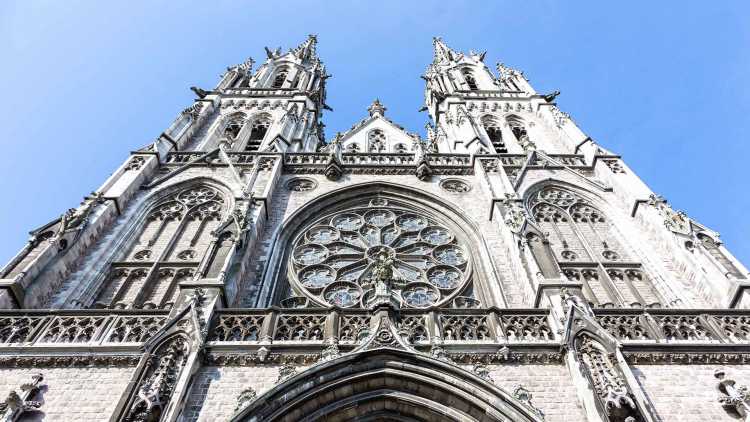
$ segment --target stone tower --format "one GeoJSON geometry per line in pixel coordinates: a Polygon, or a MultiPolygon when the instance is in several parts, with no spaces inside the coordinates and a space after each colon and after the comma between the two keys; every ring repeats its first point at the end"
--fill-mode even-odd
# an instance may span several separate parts
{"type": "Polygon", "coordinates": [[[214,89],[191,88],[197,97],[155,141],[133,153],[102,186],[60,217],[34,231],[27,245],[0,272],[0,384],[11,392],[0,405],[3,420],[222,421],[586,421],[591,422],[734,421],[750,410],[750,323],[747,269],[725,249],[717,235],[652,192],[622,160],[589,137],[554,102],[559,93],[537,94],[522,72],[499,63],[494,72],[484,63],[485,53],[461,53],[435,38],[433,61],[425,71],[426,138],[407,131],[388,116],[386,106],[376,99],[349,130],[325,138],[323,122],[328,75],[311,36],[291,51],[266,49],[266,60],[256,68],[253,59],[227,69],[214,89]]]}

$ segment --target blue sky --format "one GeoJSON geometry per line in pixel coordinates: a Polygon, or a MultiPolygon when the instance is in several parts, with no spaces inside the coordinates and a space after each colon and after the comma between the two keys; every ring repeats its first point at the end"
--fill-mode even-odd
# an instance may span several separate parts
{"type": "Polygon", "coordinates": [[[265,46],[287,48],[300,43],[309,32],[319,34],[319,53],[329,69],[328,103],[335,109],[324,116],[328,135],[345,129],[366,115],[366,106],[378,96],[388,108],[388,116],[412,131],[423,132],[426,115],[417,111],[423,99],[421,74],[431,59],[431,38],[439,34],[456,50],[487,50],[487,64],[502,61],[523,70],[539,92],[562,91],[557,104],[572,115],[581,128],[605,147],[624,156],[627,163],[655,190],[692,217],[718,231],[729,248],[745,263],[750,263],[750,227],[747,165],[750,104],[750,2],[603,2],[599,1],[473,2],[464,1],[294,2],[118,2],[34,1],[0,2],[0,78],[4,95],[0,105],[0,188],[4,199],[0,205],[1,261],[5,261],[24,245],[28,231],[63,213],[100,185],[131,151],[153,140],[193,98],[189,85],[213,88],[224,68],[251,56],[262,61],[265,46]]]}

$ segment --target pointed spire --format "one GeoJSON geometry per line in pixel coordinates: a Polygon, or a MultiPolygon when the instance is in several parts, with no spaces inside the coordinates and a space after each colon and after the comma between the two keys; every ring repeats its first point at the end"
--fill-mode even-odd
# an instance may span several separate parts
{"type": "Polygon", "coordinates": [[[453,61],[458,54],[444,43],[441,37],[434,37],[433,40],[434,54],[433,63],[438,63],[450,61],[453,61]]]}
{"type": "Polygon", "coordinates": [[[297,57],[305,61],[310,60],[316,56],[317,36],[313,34],[309,34],[307,39],[303,42],[297,47],[290,51],[297,57]]]}
{"type": "Polygon", "coordinates": [[[384,116],[385,111],[387,110],[385,106],[382,105],[380,101],[376,98],[373,102],[368,108],[368,111],[371,117],[372,116],[377,115],[384,116]]]}

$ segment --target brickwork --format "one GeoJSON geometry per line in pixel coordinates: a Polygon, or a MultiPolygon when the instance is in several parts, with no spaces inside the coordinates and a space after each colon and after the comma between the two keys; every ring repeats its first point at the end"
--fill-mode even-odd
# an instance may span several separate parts
{"type": "Polygon", "coordinates": [[[719,392],[718,387],[718,380],[713,376],[716,370],[722,368],[740,385],[750,385],[750,366],[735,365],[731,366],[703,365],[641,365],[633,368],[633,372],[655,410],[661,422],[733,422],[738,420],[737,416],[725,410],[718,402],[719,392]]]}
{"type": "MultiPolygon", "coordinates": [[[[241,392],[249,387],[254,389],[259,396],[275,386],[279,375],[278,366],[272,365],[263,366],[232,366],[220,367],[210,366],[201,368],[195,376],[195,380],[189,395],[185,414],[187,421],[193,421],[212,422],[229,420],[234,413],[237,405],[237,399],[241,392]]],[[[297,370],[302,372],[302,367],[297,370]]]]}
{"type": "Polygon", "coordinates": [[[41,391],[42,406],[36,415],[31,414],[21,420],[28,421],[63,422],[78,421],[101,421],[108,420],[129,382],[134,370],[132,367],[98,367],[94,368],[42,368],[0,369],[0,391],[4,394],[11,390],[21,392],[20,385],[31,381],[31,374],[40,373],[45,377],[41,384],[47,384],[41,391]]]}
{"type": "MultiPolygon", "coordinates": [[[[489,366],[490,374],[495,384],[512,394],[515,388],[520,385],[530,391],[533,396],[532,403],[538,408],[543,411],[547,422],[568,422],[585,420],[585,415],[576,393],[576,389],[566,366],[562,365],[538,365],[507,364],[489,366]]],[[[472,369],[468,366],[467,371],[472,369]]]]}

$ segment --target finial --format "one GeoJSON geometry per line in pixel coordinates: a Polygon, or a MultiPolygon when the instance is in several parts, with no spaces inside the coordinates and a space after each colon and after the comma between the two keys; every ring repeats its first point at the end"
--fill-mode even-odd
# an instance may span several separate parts
{"type": "Polygon", "coordinates": [[[373,102],[368,108],[368,111],[371,117],[372,116],[376,115],[384,116],[384,114],[387,109],[380,103],[379,99],[376,98],[373,102]]]}

